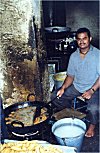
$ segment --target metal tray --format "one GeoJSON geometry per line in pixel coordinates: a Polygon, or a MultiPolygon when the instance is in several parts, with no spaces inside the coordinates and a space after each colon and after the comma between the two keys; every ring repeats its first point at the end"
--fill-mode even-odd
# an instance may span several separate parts
{"type": "MultiPolygon", "coordinates": [[[[36,141],[44,147],[47,147],[51,145],[56,148],[58,148],[62,150],[63,152],[64,153],[76,153],[76,148],[75,147],[71,147],[58,145],[50,144],[49,142],[41,140],[34,140],[36,141]]],[[[15,142],[18,140],[12,140],[6,139],[5,138],[4,143],[15,142]]],[[[20,142],[20,141],[19,140],[19,142],[20,142]]]]}

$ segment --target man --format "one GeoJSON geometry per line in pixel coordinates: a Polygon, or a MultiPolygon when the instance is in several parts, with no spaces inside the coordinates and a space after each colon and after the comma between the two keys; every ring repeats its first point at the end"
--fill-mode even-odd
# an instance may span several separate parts
{"type": "Polygon", "coordinates": [[[57,96],[60,97],[54,101],[54,103],[56,106],[58,110],[64,109],[65,107],[69,108],[71,107],[71,103],[74,98],[78,96],[82,96],[86,101],[88,105],[87,104],[87,109],[89,113],[90,119],[90,125],[85,135],[86,137],[90,137],[94,136],[94,131],[96,123],[97,125],[99,114],[99,98],[100,78],[100,67],[99,63],[100,55],[100,50],[91,45],[92,36],[91,38],[90,31],[86,28],[81,28],[77,30],[76,35],[76,39],[78,46],[77,50],[73,53],[71,54],[67,70],[67,76],[61,88],[56,91],[54,91],[51,97],[51,99],[52,99],[57,96]]]}

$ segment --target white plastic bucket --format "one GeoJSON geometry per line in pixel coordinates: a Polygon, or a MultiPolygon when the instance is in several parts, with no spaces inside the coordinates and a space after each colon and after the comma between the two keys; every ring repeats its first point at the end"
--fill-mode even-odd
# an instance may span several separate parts
{"type": "Polygon", "coordinates": [[[53,76],[55,88],[57,89],[61,87],[67,75],[67,72],[65,71],[63,72],[55,73],[53,76]]]}
{"type": "Polygon", "coordinates": [[[56,138],[59,144],[71,147],[76,147],[78,152],[80,152],[82,144],[86,129],[86,124],[81,120],[76,118],[72,119],[74,118],[63,118],[65,119],[61,119],[55,122],[52,127],[52,131],[56,138]]]}

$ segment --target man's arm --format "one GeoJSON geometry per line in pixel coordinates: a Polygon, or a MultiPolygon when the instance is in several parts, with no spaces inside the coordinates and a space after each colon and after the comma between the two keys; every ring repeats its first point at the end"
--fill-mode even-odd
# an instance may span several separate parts
{"type": "Polygon", "coordinates": [[[91,88],[92,89],[90,89],[84,93],[82,95],[83,98],[90,99],[93,93],[99,88],[100,88],[100,76],[99,76],[95,83],[91,88]]]}
{"type": "Polygon", "coordinates": [[[95,83],[92,87],[91,90],[92,88],[95,92],[99,87],[100,89],[100,75],[99,77],[95,83]]]}
{"type": "Polygon", "coordinates": [[[67,88],[73,83],[74,77],[68,75],[65,79],[63,84],[61,88],[65,90],[67,88]]]}
{"type": "Polygon", "coordinates": [[[63,84],[61,88],[57,93],[57,96],[61,97],[64,92],[65,89],[67,88],[73,83],[74,77],[68,75],[65,79],[63,84]]]}

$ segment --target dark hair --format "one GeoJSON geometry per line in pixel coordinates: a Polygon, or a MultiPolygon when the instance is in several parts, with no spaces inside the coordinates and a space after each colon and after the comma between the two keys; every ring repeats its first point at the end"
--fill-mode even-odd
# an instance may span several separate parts
{"type": "Polygon", "coordinates": [[[76,39],[78,35],[78,34],[86,32],[89,38],[90,38],[91,34],[90,35],[90,30],[84,27],[85,28],[79,28],[76,33],[76,39]]]}

